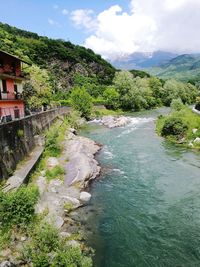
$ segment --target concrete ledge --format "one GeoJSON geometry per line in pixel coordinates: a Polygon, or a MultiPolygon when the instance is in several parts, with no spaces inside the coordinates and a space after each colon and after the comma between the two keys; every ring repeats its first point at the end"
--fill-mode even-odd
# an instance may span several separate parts
{"type": "Polygon", "coordinates": [[[18,167],[13,176],[8,179],[4,187],[3,186],[3,191],[6,192],[11,191],[9,190],[14,190],[18,189],[21,185],[27,182],[27,178],[31,172],[42,154],[44,150],[44,147],[42,146],[37,146],[29,155],[27,159],[22,163],[20,167],[18,167]]]}
{"type": "Polygon", "coordinates": [[[200,115],[200,111],[196,109],[195,108],[194,106],[192,110],[192,111],[197,114],[200,115]]]}

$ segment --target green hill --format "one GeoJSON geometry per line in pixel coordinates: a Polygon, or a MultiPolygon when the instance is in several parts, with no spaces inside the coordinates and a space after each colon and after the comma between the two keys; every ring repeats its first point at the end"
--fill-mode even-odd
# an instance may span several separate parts
{"type": "Polygon", "coordinates": [[[161,66],[149,69],[149,72],[153,75],[155,75],[163,79],[175,78],[176,79],[183,81],[199,81],[200,79],[200,55],[193,55],[185,54],[177,57],[162,65],[161,66]]]}
{"type": "Polygon", "coordinates": [[[68,41],[51,39],[37,35],[38,34],[18,29],[17,27],[12,27],[7,24],[0,23],[0,49],[18,56],[29,61],[43,69],[46,69],[52,78],[56,79],[57,83],[62,90],[68,90],[71,85],[73,85],[73,81],[76,74],[78,74],[94,78],[96,79],[98,83],[105,84],[110,84],[114,76],[115,70],[113,66],[96,54],[90,49],[75,45],[68,41]]]}

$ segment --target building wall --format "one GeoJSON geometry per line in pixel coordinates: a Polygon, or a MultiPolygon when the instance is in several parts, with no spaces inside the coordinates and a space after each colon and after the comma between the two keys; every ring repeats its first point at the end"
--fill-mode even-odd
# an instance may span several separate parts
{"type": "Polygon", "coordinates": [[[20,116],[20,118],[23,118],[24,116],[24,105],[23,101],[18,100],[10,101],[1,101],[0,99],[0,109],[1,109],[0,113],[0,117],[4,116],[11,115],[14,120],[15,118],[15,110],[19,110],[20,116]]]}
{"type": "Polygon", "coordinates": [[[36,145],[35,140],[35,136],[43,133],[43,131],[49,128],[51,124],[55,121],[58,116],[65,116],[70,112],[70,108],[66,107],[56,109],[40,113],[18,120],[0,125],[0,180],[9,176],[15,169],[19,161],[23,160],[25,156],[27,156],[36,145]]]}

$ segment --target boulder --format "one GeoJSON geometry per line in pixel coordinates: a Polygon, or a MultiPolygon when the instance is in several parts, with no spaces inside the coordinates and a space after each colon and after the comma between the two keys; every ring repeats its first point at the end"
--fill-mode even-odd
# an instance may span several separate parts
{"type": "Polygon", "coordinates": [[[103,125],[109,128],[122,127],[129,123],[130,119],[128,117],[122,116],[117,117],[115,116],[104,116],[101,121],[103,125]]]}
{"type": "Polygon", "coordinates": [[[80,201],[84,203],[88,203],[89,202],[91,198],[91,194],[87,192],[81,192],[80,195],[80,201]]]}

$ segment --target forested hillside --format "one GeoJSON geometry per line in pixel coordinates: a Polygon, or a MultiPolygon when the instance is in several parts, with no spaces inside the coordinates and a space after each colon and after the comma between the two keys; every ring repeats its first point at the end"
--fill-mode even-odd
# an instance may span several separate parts
{"type": "Polygon", "coordinates": [[[95,54],[92,50],[76,45],[75,45],[68,41],[50,39],[46,37],[39,36],[35,33],[28,32],[8,25],[0,23],[0,49],[18,56],[21,58],[26,60],[44,70],[48,76],[49,82],[54,83],[54,90],[68,90],[73,84],[77,74],[86,76],[92,78],[97,82],[103,84],[110,84],[114,76],[115,70],[109,63],[102,59],[100,55],[95,54]]]}
{"type": "Polygon", "coordinates": [[[195,55],[185,54],[174,58],[166,63],[154,68],[150,69],[149,68],[150,73],[164,79],[174,78],[185,82],[189,81],[193,83],[198,83],[200,80],[200,55],[195,55]]]}

